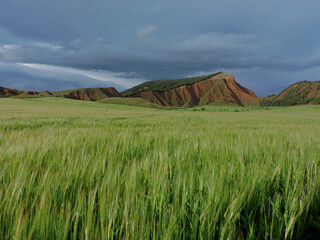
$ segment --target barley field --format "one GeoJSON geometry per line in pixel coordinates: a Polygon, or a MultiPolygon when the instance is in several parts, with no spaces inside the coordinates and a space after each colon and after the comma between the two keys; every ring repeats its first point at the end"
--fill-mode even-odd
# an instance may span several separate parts
{"type": "Polygon", "coordinates": [[[0,99],[0,239],[315,239],[320,237],[320,106],[264,108],[257,107],[247,108],[220,106],[207,106],[194,109],[177,109],[167,110],[53,98],[33,99],[0,99]]]}

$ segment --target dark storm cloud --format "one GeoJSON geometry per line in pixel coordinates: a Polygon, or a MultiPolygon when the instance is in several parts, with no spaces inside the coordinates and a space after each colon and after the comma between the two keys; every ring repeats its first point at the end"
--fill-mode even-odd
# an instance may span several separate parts
{"type": "MultiPolygon", "coordinates": [[[[320,65],[320,45],[318,41],[320,33],[317,29],[320,21],[317,13],[320,6],[320,2],[291,0],[279,1],[229,0],[207,1],[175,0],[177,1],[127,0],[112,1],[96,0],[59,0],[55,1],[37,0],[13,0],[0,2],[0,61],[13,64],[19,62],[64,66],[76,69],[97,70],[120,72],[128,79],[159,79],[189,76],[201,72],[225,71],[239,74],[238,81],[262,94],[280,85],[288,85],[294,80],[292,76],[304,76],[310,80],[315,80],[319,74],[317,70],[320,65]],[[254,77],[252,73],[260,74],[254,77]]],[[[53,85],[53,81],[48,81],[48,88],[53,85]]]]}

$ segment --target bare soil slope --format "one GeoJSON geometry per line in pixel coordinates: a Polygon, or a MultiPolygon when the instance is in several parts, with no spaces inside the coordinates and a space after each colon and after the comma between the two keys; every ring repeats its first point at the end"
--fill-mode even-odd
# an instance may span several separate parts
{"type": "Polygon", "coordinates": [[[277,100],[294,96],[299,96],[307,98],[315,98],[320,96],[320,81],[310,82],[312,81],[300,81],[302,82],[298,82],[290,86],[286,89],[276,96],[274,100],[277,100]]]}
{"type": "Polygon", "coordinates": [[[98,101],[105,98],[112,97],[122,97],[119,93],[115,88],[111,87],[109,88],[86,88],[71,90],[54,92],[53,95],[56,97],[60,97],[73,99],[91,101],[98,101]]]}
{"type": "Polygon", "coordinates": [[[193,84],[185,85],[165,91],[141,91],[133,94],[129,97],[141,97],[153,103],[163,106],[178,106],[191,107],[199,105],[204,105],[216,102],[246,106],[251,104],[256,103],[257,95],[250,90],[237,83],[232,75],[222,72],[202,81],[197,82],[193,84]]]}
{"type": "Polygon", "coordinates": [[[20,98],[27,97],[46,97],[53,96],[51,95],[53,94],[48,91],[39,92],[33,91],[24,91],[15,89],[11,89],[2,87],[0,87],[0,97],[22,97],[20,98]]]}
{"type": "Polygon", "coordinates": [[[260,102],[261,105],[270,106],[283,106],[300,105],[312,103],[310,104],[320,104],[320,81],[300,81],[290,86],[277,95],[276,95],[272,98],[266,99],[260,102]]]}
{"type": "Polygon", "coordinates": [[[5,88],[0,86],[0,97],[7,97],[14,96],[18,95],[22,93],[22,91],[15,89],[11,89],[5,88]]]}

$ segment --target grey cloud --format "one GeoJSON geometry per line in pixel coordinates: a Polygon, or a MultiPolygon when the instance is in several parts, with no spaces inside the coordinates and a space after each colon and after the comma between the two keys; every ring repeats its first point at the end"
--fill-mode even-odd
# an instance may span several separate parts
{"type": "MultiPolygon", "coordinates": [[[[35,63],[69,67],[94,71],[101,70],[115,72],[119,72],[130,80],[163,79],[188,76],[198,72],[211,72],[223,69],[228,72],[240,74],[241,78],[248,76],[246,82],[256,86],[256,90],[263,93],[267,83],[270,90],[279,84],[277,75],[281,75],[281,83],[285,85],[293,81],[293,75],[300,76],[305,73],[311,78],[317,78],[320,61],[320,45],[318,41],[320,34],[318,28],[320,21],[318,14],[320,3],[310,0],[303,1],[293,0],[276,1],[230,0],[206,0],[196,1],[190,0],[162,1],[136,0],[111,1],[95,0],[59,0],[55,1],[43,0],[13,0],[0,2],[0,61],[13,64],[17,62],[35,63]],[[255,78],[251,73],[260,73],[259,78],[255,78]]],[[[48,87],[52,86],[53,80],[48,82],[48,87]]]]}
{"type": "Polygon", "coordinates": [[[158,28],[154,25],[150,25],[146,27],[141,29],[137,32],[138,37],[142,38],[150,34],[156,30],[158,28]]]}
{"type": "Polygon", "coordinates": [[[4,86],[10,88],[15,88],[23,90],[29,90],[42,91],[46,90],[53,91],[68,89],[88,87],[107,87],[114,86],[118,91],[122,91],[134,85],[139,83],[133,74],[109,72],[103,71],[96,71],[82,70],[64,67],[59,67],[48,65],[12,63],[0,63],[0,86],[4,86]]]}

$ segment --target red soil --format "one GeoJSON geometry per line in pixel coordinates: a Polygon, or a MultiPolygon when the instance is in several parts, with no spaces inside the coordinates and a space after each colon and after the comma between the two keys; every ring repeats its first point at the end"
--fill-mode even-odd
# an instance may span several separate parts
{"type": "Polygon", "coordinates": [[[275,99],[275,100],[279,100],[284,98],[289,94],[293,95],[292,94],[292,91],[294,95],[298,95],[303,96],[301,95],[306,94],[306,97],[309,98],[315,98],[320,96],[320,82],[299,82],[294,84],[289,87],[284,91],[278,95],[275,99]]]}
{"type": "Polygon", "coordinates": [[[22,91],[15,89],[10,89],[2,87],[0,87],[0,97],[7,97],[19,95],[23,92],[22,91]]]}
{"type": "Polygon", "coordinates": [[[100,100],[107,97],[121,97],[121,96],[117,90],[111,87],[109,88],[86,88],[82,89],[72,90],[67,94],[65,95],[61,95],[61,97],[65,98],[69,98],[73,99],[91,101],[95,101],[100,100]]]}
{"type": "Polygon", "coordinates": [[[4,97],[19,96],[17,95],[24,96],[53,96],[51,95],[53,94],[48,91],[41,92],[31,91],[23,91],[15,89],[10,89],[2,87],[0,87],[0,97],[4,97]]]}
{"type": "Polygon", "coordinates": [[[41,94],[39,95],[47,97],[53,96],[54,95],[50,92],[48,91],[44,91],[39,93],[41,94]]]}
{"type": "Polygon", "coordinates": [[[130,97],[140,97],[150,101],[156,104],[164,106],[181,106],[190,107],[199,105],[203,105],[216,102],[220,102],[230,104],[234,104],[246,106],[256,102],[257,95],[250,90],[242,86],[235,81],[234,77],[225,73],[221,73],[221,74],[206,80],[189,85],[186,85],[163,92],[153,91],[140,92],[130,97]]]}

